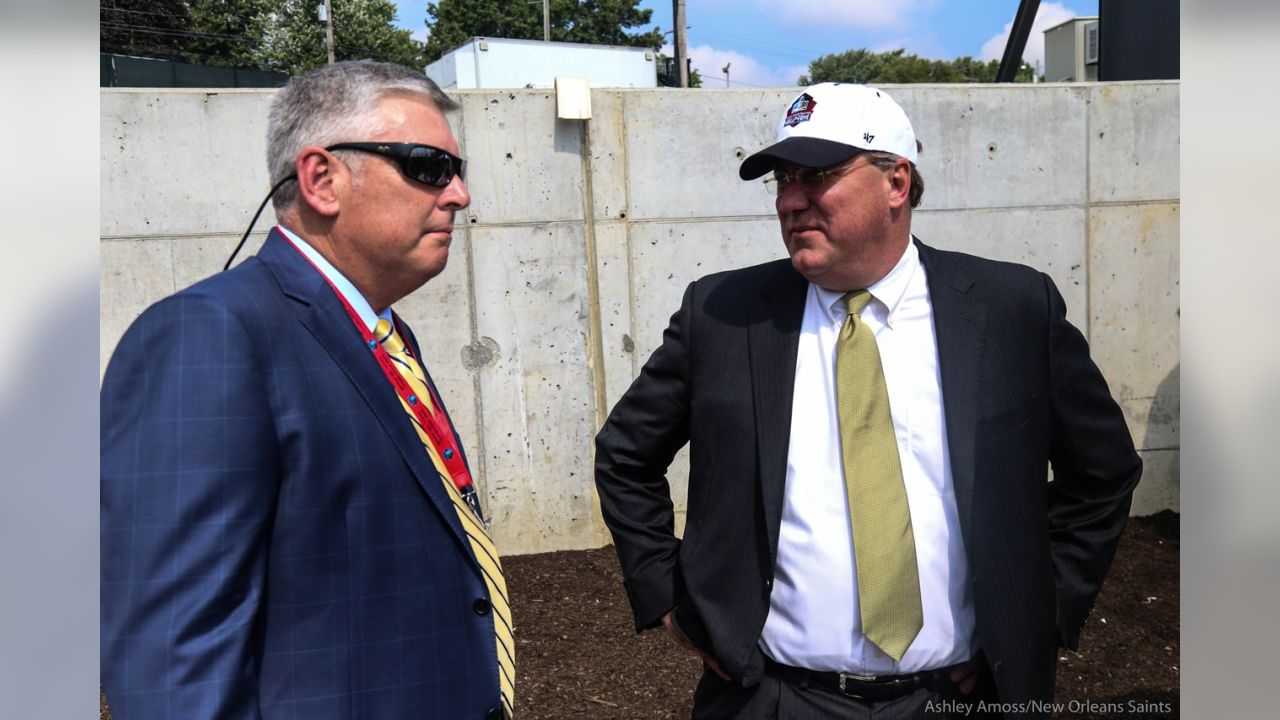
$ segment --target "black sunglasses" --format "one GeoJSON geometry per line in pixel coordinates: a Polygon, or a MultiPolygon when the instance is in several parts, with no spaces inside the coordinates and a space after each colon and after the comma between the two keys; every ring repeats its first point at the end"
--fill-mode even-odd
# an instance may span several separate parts
{"type": "MultiPolygon", "coordinates": [[[[351,142],[334,144],[324,149],[328,151],[349,150],[372,153],[387,157],[395,161],[404,175],[410,179],[438,188],[448,187],[455,176],[463,180],[466,161],[442,149],[424,144],[398,143],[351,142]]],[[[266,204],[279,188],[287,182],[298,179],[296,174],[290,174],[276,183],[263,200],[241,239],[224,265],[223,270],[227,270],[244,244],[266,204]]]]}
{"type": "Polygon", "coordinates": [[[325,147],[326,151],[349,150],[377,154],[390,158],[396,162],[404,175],[410,179],[433,187],[442,188],[448,186],[455,176],[464,180],[465,160],[439,148],[424,144],[400,143],[344,142],[325,147]]]}

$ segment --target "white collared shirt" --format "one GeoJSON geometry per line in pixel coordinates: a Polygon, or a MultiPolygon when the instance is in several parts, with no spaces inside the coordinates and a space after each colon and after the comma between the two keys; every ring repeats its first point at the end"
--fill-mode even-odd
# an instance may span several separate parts
{"type": "Polygon", "coordinates": [[[279,223],[276,228],[300,251],[343,296],[372,333],[379,318],[385,318],[392,322],[391,308],[387,308],[381,313],[376,313],[367,300],[353,284],[312,246],[305,240],[279,223]]]}
{"type": "Polygon", "coordinates": [[[776,662],[809,669],[873,675],[893,675],[943,667],[970,659],[975,651],[973,606],[951,475],[933,315],[925,274],[915,245],[910,242],[902,258],[888,275],[868,289],[874,298],[859,316],[875,335],[884,371],[914,533],[924,615],[924,626],[898,664],[861,634],[855,563],[840,448],[835,390],[836,342],[846,314],[841,294],[809,285],[799,341],[783,510],[769,613],[759,645],[776,662]]]}

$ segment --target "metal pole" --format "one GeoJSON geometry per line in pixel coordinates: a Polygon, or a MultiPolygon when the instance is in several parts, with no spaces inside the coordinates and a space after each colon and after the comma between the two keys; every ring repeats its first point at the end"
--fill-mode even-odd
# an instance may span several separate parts
{"type": "Polygon", "coordinates": [[[997,72],[996,83],[1009,83],[1014,82],[1018,70],[1022,63],[1022,55],[1039,6],[1039,0],[1020,0],[1005,51],[997,72]]]}
{"type": "Polygon", "coordinates": [[[726,88],[730,88],[730,70],[731,62],[727,62],[725,66],[722,69],[725,75],[726,84],[726,88]]]}
{"type": "Polygon", "coordinates": [[[335,58],[332,13],[330,0],[325,0],[324,4],[326,19],[326,43],[328,58],[328,64],[335,64],[335,58]]]}
{"type": "Polygon", "coordinates": [[[543,6],[544,42],[550,42],[550,25],[549,0],[543,0],[542,4],[543,6]]]}
{"type": "Polygon", "coordinates": [[[674,6],[674,53],[679,75],[679,87],[685,88],[689,87],[689,75],[687,57],[687,48],[685,6],[685,0],[673,0],[674,6]]]}

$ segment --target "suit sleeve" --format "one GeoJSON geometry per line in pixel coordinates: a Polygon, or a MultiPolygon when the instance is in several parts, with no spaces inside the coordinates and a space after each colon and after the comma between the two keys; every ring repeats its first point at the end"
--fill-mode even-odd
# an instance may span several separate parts
{"type": "Polygon", "coordinates": [[[673,315],[660,345],[645,365],[637,379],[618,402],[596,439],[595,478],[604,519],[612,534],[638,631],[659,625],[663,615],[675,605],[679,541],[674,534],[674,513],[666,472],[676,453],[688,440],[690,400],[690,329],[694,287],[692,283],[685,292],[681,308],[673,315]]]}
{"type": "Polygon", "coordinates": [[[1049,486],[1049,533],[1058,599],[1059,644],[1072,649],[1077,648],[1080,630],[1093,605],[1128,517],[1132,492],[1140,478],[1142,467],[1122,412],[1112,397],[1101,373],[1090,357],[1084,336],[1065,319],[1065,303],[1049,277],[1043,276],[1048,298],[1051,419],[1050,461],[1054,477],[1049,486]]]}
{"type": "Polygon", "coordinates": [[[113,356],[101,389],[101,676],[108,703],[118,718],[257,718],[262,644],[260,608],[263,599],[268,540],[279,484],[275,433],[262,378],[268,372],[240,322],[218,300],[181,294],[153,306],[127,331],[113,356]]]}

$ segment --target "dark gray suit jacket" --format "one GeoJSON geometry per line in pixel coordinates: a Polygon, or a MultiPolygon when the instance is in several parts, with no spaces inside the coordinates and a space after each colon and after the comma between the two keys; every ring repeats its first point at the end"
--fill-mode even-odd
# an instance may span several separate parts
{"type": "MultiPolygon", "coordinates": [[[[1052,699],[1057,646],[1075,647],[1123,529],[1141,465],[1124,420],[1079,331],[1066,321],[1063,299],[1048,276],[1027,267],[932,249],[916,240],[926,272],[934,315],[954,489],[970,571],[978,636],[1003,702],[1052,699]],[[1053,468],[1053,482],[1046,483],[1046,466],[1053,468]]],[[[656,626],[669,609],[693,643],[713,655],[738,684],[753,685],[763,673],[763,656],[757,645],[768,611],[782,509],[796,357],[807,284],[787,259],[703,278],[690,285],[657,350],[615,408],[597,438],[596,475],[604,517],[613,535],[638,629],[656,626]],[[666,469],[685,442],[691,444],[687,518],[683,541],[675,537],[666,469]]]]}

